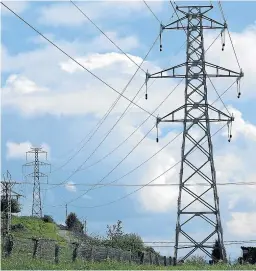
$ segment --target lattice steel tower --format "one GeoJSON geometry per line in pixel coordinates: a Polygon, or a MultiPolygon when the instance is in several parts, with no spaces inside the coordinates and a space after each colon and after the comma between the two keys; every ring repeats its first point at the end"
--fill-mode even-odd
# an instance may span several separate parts
{"type": "Polygon", "coordinates": [[[47,161],[47,153],[46,151],[42,151],[42,148],[31,148],[31,151],[26,152],[26,161],[28,158],[27,154],[34,154],[34,160],[35,161],[24,164],[24,166],[33,166],[34,169],[32,173],[26,175],[26,179],[28,177],[32,177],[34,182],[33,189],[33,195],[32,212],[32,216],[38,217],[42,217],[42,207],[41,198],[40,183],[40,179],[43,178],[47,178],[48,181],[48,176],[44,173],[40,172],[40,166],[50,166],[50,164],[48,163],[43,162],[39,161],[39,154],[45,154],[47,161]]]}
{"type": "MultiPolygon", "coordinates": [[[[238,83],[244,72],[235,72],[207,62],[205,60],[204,37],[203,33],[205,29],[220,29],[222,34],[227,27],[226,23],[222,24],[204,15],[214,6],[177,6],[176,9],[183,17],[165,26],[161,25],[161,31],[168,29],[185,30],[187,38],[186,58],[186,62],[168,69],[152,74],[147,73],[146,82],[151,78],[184,78],[186,83],[185,90],[185,102],[182,106],[163,117],[157,119],[157,125],[161,122],[179,122],[183,123],[183,139],[181,155],[181,162],[178,203],[175,246],[174,249],[174,256],[178,261],[185,260],[198,249],[202,251],[210,257],[213,245],[209,245],[208,242],[218,240],[220,245],[222,258],[226,260],[226,255],[223,240],[223,234],[220,217],[219,202],[216,183],[216,175],[213,158],[213,151],[210,128],[210,122],[227,122],[228,128],[234,119],[231,115],[227,114],[208,104],[207,83],[207,78],[214,77],[236,77],[238,83]],[[190,186],[196,182],[208,184],[207,190],[204,185],[200,187],[190,186]],[[177,253],[182,249],[183,255],[177,253]],[[200,238],[199,233],[206,238],[200,238]],[[184,241],[188,245],[181,245],[184,241]],[[183,240],[178,241],[181,235],[183,240]]],[[[163,46],[160,43],[160,52],[163,46]]],[[[231,135],[229,131],[229,142],[231,135]]]]}

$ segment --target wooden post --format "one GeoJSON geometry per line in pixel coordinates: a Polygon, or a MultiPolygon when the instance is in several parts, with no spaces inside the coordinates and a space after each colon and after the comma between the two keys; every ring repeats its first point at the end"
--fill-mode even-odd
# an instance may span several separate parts
{"type": "Polygon", "coordinates": [[[57,244],[55,244],[55,263],[58,264],[59,262],[59,245],[57,244]]]}
{"type": "Polygon", "coordinates": [[[106,250],[106,260],[110,259],[109,258],[109,247],[107,245],[106,250]]]}
{"type": "Polygon", "coordinates": [[[156,265],[159,266],[159,257],[156,253],[156,265]]]}
{"type": "Polygon", "coordinates": [[[176,266],[177,264],[176,259],[177,258],[173,257],[173,266],[176,266]]]}
{"type": "Polygon", "coordinates": [[[130,248],[129,261],[130,265],[132,261],[132,252],[130,248]]]}
{"type": "Polygon", "coordinates": [[[149,257],[150,265],[152,265],[152,254],[153,253],[149,252],[149,257]]]}
{"type": "Polygon", "coordinates": [[[164,266],[167,266],[167,260],[165,255],[164,258],[164,266]]]}
{"type": "Polygon", "coordinates": [[[91,251],[91,256],[90,254],[91,262],[95,261],[94,260],[94,248],[92,244],[91,251]]]}
{"type": "Polygon", "coordinates": [[[77,252],[79,244],[77,243],[75,243],[75,247],[73,251],[72,260],[74,263],[76,260],[77,256],[77,252]]]}
{"type": "Polygon", "coordinates": [[[142,265],[144,262],[144,252],[141,252],[140,255],[140,264],[142,265]]]}
{"type": "Polygon", "coordinates": [[[121,255],[122,251],[123,250],[119,249],[118,260],[120,263],[121,259],[121,255]]]}
{"type": "Polygon", "coordinates": [[[171,267],[172,263],[172,257],[170,255],[169,260],[169,264],[171,267]]]}
{"type": "Polygon", "coordinates": [[[34,238],[32,239],[34,242],[34,247],[33,254],[33,258],[37,258],[36,257],[38,246],[38,239],[34,238]]]}
{"type": "Polygon", "coordinates": [[[11,254],[13,247],[13,239],[11,235],[8,235],[5,242],[5,257],[9,257],[11,254]]]}

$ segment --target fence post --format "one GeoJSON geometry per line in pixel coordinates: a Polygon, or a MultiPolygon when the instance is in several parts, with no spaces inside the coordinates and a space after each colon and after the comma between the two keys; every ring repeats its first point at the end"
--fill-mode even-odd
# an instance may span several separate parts
{"type": "Polygon", "coordinates": [[[118,261],[121,262],[121,254],[122,250],[120,249],[119,248],[118,261]]]}
{"type": "Polygon", "coordinates": [[[177,264],[176,259],[177,258],[173,257],[173,266],[176,266],[177,264]]]}
{"type": "Polygon", "coordinates": [[[59,245],[57,244],[55,244],[55,263],[58,264],[59,262],[59,245]]]}
{"type": "Polygon", "coordinates": [[[169,260],[169,264],[171,267],[172,263],[172,257],[170,255],[169,260]]]}
{"type": "Polygon", "coordinates": [[[77,257],[77,251],[79,244],[77,243],[72,243],[76,246],[75,247],[73,251],[72,260],[74,263],[77,257]]]}
{"type": "Polygon", "coordinates": [[[140,259],[140,264],[143,265],[144,261],[144,252],[141,252],[140,259]]]}
{"type": "Polygon", "coordinates": [[[36,257],[38,246],[38,239],[34,238],[31,239],[35,242],[34,243],[33,258],[37,258],[36,257]]]}
{"type": "Polygon", "coordinates": [[[13,239],[12,235],[7,235],[7,237],[5,243],[5,257],[9,257],[11,254],[13,247],[13,239]]]}
{"type": "Polygon", "coordinates": [[[156,265],[159,266],[159,257],[156,253],[156,265]]]}
{"type": "Polygon", "coordinates": [[[94,248],[92,244],[90,256],[91,262],[95,261],[94,260],[94,248]]]}
{"type": "Polygon", "coordinates": [[[167,259],[165,255],[164,258],[164,266],[167,266],[167,259]]]}
{"type": "Polygon", "coordinates": [[[150,265],[152,265],[152,254],[153,253],[149,252],[149,257],[150,265]]]}
{"type": "Polygon", "coordinates": [[[109,248],[110,247],[106,246],[106,260],[110,259],[109,258],[109,248]]]}
{"type": "Polygon", "coordinates": [[[129,262],[131,265],[132,259],[132,252],[130,248],[129,258],[129,262]]]}

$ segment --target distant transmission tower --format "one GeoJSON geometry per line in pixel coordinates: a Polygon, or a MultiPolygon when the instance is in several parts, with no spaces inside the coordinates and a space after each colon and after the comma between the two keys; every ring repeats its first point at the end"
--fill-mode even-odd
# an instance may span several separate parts
{"type": "Polygon", "coordinates": [[[7,173],[3,175],[4,179],[1,183],[1,201],[2,221],[2,231],[3,235],[7,235],[10,233],[11,229],[11,224],[12,204],[12,200],[16,198],[18,204],[18,200],[22,195],[13,191],[14,184],[18,184],[17,183],[12,181],[11,175],[9,171],[7,169],[7,173]]]}
{"type": "MultiPolygon", "coordinates": [[[[176,9],[181,13],[182,17],[175,21],[165,26],[161,25],[161,32],[166,29],[185,30],[187,38],[186,62],[168,69],[152,74],[147,74],[146,81],[150,78],[185,78],[185,104],[172,112],[161,118],[157,118],[157,127],[160,122],[179,122],[183,123],[183,139],[181,155],[181,163],[179,189],[176,234],[174,252],[174,257],[179,261],[183,261],[199,249],[212,258],[211,249],[214,247],[206,244],[211,240],[219,242],[221,251],[222,259],[226,261],[226,254],[223,241],[223,233],[221,223],[219,205],[216,182],[216,175],[213,158],[213,151],[210,128],[210,122],[227,122],[229,129],[228,135],[230,142],[231,136],[230,127],[235,117],[226,114],[214,107],[208,104],[207,81],[207,77],[235,77],[239,87],[241,77],[243,77],[243,71],[235,72],[207,62],[205,60],[204,38],[203,29],[221,29],[222,35],[227,27],[226,23],[222,24],[204,15],[214,7],[212,6],[177,6],[176,9]],[[198,188],[193,189],[189,184],[197,182],[199,179],[209,185],[204,191],[198,191],[198,188]],[[181,243],[186,240],[187,246],[181,243]],[[179,242],[180,235],[184,239],[179,242]],[[181,248],[184,253],[180,254],[181,248]]],[[[160,52],[163,46],[160,43],[160,52]]],[[[226,43],[223,43],[222,51],[226,43]]]]}
{"type": "Polygon", "coordinates": [[[33,154],[34,156],[34,160],[33,162],[29,162],[23,165],[24,166],[26,167],[31,166],[33,167],[33,172],[29,174],[26,175],[26,178],[31,177],[29,178],[33,178],[34,183],[33,188],[33,195],[32,212],[32,216],[38,217],[42,217],[42,207],[41,198],[40,183],[40,179],[43,178],[47,178],[47,184],[48,182],[48,176],[44,173],[40,172],[40,166],[50,166],[50,164],[45,162],[39,161],[39,155],[43,153],[46,157],[46,161],[47,159],[47,152],[42,150],[42,148],[31,148],[31,151],[26,152],[26,160],[28,160],[28,154],[33,154]]]}

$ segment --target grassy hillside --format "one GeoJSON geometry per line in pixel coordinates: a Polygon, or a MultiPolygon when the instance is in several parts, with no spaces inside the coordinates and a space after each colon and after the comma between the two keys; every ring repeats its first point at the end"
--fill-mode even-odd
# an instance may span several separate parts
{"type": "Polygon", "coordinates": [[[45,222],[42,220],[38,218],[32,217],[21,217],[13,216],[12,219],[12,225],[16,225],[18,224],[23,225],[24,229],[22,229],[18,228],[12,231],[12,234],[17,237],[37,237],[56,240],[62,243],[65,242],[65,239],[59,235],[57,225],[54,223],[45,222]]]}

